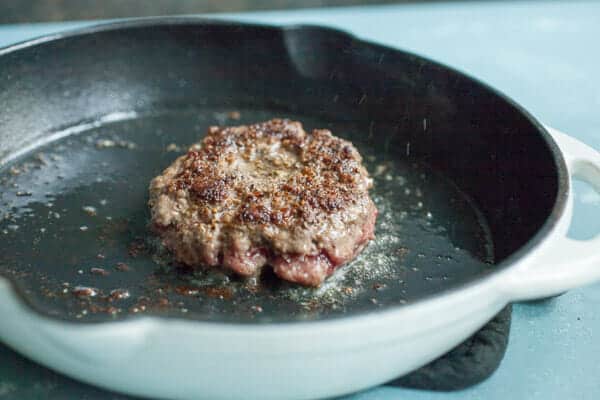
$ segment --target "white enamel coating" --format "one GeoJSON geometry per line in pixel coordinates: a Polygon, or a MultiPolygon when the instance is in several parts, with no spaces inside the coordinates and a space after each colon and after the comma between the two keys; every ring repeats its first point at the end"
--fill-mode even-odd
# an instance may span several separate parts
{"type": "MultiPolygon", "coordinates": [[[[289,324],[255,325],[220,324],[147,317],[129,321],[86,325],[62,322],[41,316],[19,301],[8,282],[0,279],[0,338],[8,345],[38,362],[86,382],[130,394],[171,399],[313,399],[345,394],[385,382],[421,366],[452,348],[473,333],[509,302],[554,294],[600,279],[598,238],[587,242],[575,242],[565,237],[570,222],[572,201],[569,197],[568,207],[558,223],[542,242],[512,266],[478,283],[433,299],[378,313],[327,321],[289,324]]],[[[565,156],[570,173],[600,188],[600,155],[585,145],[556,131],[550,130],[565,156]]]]}
{"type": "MultiPolygon", "coordinates": [[[[572,193],[569,194],[567,210],[561,219],[560,228],[563,236],[555,236],[544,241],[536,251],[531,253],[531,257],[535,259],[535,264],[522,264],[512,269],[512,279],[506,281],[508,294],[513,301],[540,298],[559,294],[569,289],[595,281],[600,280],[600,236],[584,241],[574,240],[566,237],[566,231],[571,220],[572,208],[572,193]]],[[[579,141],[554,129],[547,127],[561,150],[571,177],[580,179],[594,187],[596,191],[600,192],[600,153],[579,141]]]]}

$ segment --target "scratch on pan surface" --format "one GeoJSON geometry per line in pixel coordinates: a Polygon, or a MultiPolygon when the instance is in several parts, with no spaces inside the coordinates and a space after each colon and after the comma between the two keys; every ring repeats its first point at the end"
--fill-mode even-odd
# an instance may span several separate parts
{"type": "Polygon", "coordinates": [[[12,153],[8,156],[0,160],[0,166],[10,162],[35,149],[46,145],[50,143],[61,139],[68,136],[74,135],[94,129],[110,123],[138,118],[138,113],[134,111],[129,111],[127,112],[119,112],[111,113],[96,119],[90,122],[84,122],[50,134],[45,136],[42,138],[22,147],[17,151],[12,153]]]}

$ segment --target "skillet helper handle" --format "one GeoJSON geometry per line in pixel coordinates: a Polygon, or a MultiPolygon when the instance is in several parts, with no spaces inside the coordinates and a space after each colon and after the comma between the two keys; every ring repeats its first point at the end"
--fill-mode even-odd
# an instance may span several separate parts
{"type": "MultiPolygon", "coordinates": [[[[511,276],[507,286],[512,301],[534,300],[559,295],[570,289],[600,281],[600,234],[589,240],[582,241],[569,238],[565,236],[559,238],[540,250],[534,258],[534,262],[521,269],[516,270],[511,276]]],[[[591,185],[600,194],[600,153],[576,139],[548,127],[549,132],[561,150],[567,166],[570,177],[579,179],[591,185]]]]}

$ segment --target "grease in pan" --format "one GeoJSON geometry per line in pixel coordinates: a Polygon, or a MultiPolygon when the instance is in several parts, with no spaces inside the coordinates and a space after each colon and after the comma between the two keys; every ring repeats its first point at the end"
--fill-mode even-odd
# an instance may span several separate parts
{"type": "Polygon", "coordinates": [[[273,322],[312,320],[358,314],[394,304],[403,304],[457,285],[491,269],[491,240],[484,221],[467,197],[449,180],[426,166],[399,155],[397,150],[369,135],[356,124],[287,113],[287,117],[303,121],[306,130],[324,127],[353,142],[364,158],[364,163],[374,179],[372,198],[380,213],[376,225],[377,238],[352,262],[316,289],[285,283],[267,273],[254,285],[218,270],[191,270],[176,263],[148,233],[147,184],[202,135],[209,125],[245,124],[282,115],[282,110],[261,110],[238,108],[241,120],[231,118],[231,109],[164,110],[146,114],[125,114],[128,118],[81,129],[80,133],[45,145],[4,166],[1,171],[2,187],[0,206],[3,218],[0,224],[5,250],[0,256],[0,272],[13,278],[37,309],[59,318],[77,321],[101,321],[143,314],[214,321],[273,322]]]}

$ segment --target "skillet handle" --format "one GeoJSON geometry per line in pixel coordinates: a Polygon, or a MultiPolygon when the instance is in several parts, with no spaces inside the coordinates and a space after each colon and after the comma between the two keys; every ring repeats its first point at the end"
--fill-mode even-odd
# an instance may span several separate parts
{"type": "MultiPolygon", "coordinates": [[[[509,278],[506,287],[512,301],[518,301],[539,299],[558,295],[570,289],[600,281],[600,234],[589,240],[581,241],[567,238],[565,233],[555,238],[535,252],[531,262],[521,268],[516,269],[509,278]]],[[[600,153],[581,142],[554,129],[548,127],[547,129],[561,150],[571,178],[577,178],[591,185],[600,194],[600,153]]],[[[570,198],[565,216],[570,220],[572,202],[570,198]]],[[[568,196],[573,196],[570,190],[568,196]]]]}

